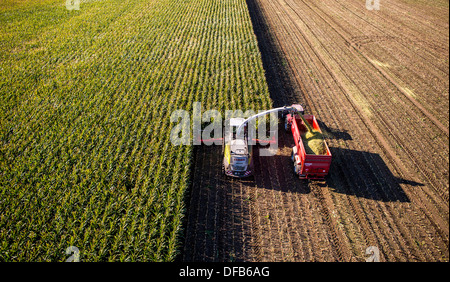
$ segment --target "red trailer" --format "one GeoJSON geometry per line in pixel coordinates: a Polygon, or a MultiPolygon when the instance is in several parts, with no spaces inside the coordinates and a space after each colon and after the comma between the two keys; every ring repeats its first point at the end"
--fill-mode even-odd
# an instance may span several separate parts
{"type": "MultiPolygon", "coordinates": [[[[306,153],[302,137],[302,135],[307,129],[299,113],[293,115],[287,114],[285,118],[285,130],[292,132],[295,144],[291,157],[294,164],[294,172],[298,175],[300,179],[323,179],[328,173],[331,163],[332,155],[325,140],[323,140],[326,149],[326,153],[321,155],[311,154],[306,153]]],[[[315,116],[311,115],[303,115],[303,118],[316,130],[321,131],[315,116]]]]}

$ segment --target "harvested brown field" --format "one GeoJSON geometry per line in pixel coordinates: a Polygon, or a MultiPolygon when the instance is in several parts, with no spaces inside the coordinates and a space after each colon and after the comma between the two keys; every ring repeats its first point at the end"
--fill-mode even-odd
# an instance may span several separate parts
{"type": "Polygon", "coordinates": [[[291,170],[290,149],[292,136],[279,129],[279,150],[275,157],[255,157],[255,178],[244,180],[224,178],[220,174],[221,157],[220,148],[208,147],[197,148],[182,258],[186,261],[365,261],[367,247],[374,246],[380,250],[380,261],[449,261],[449,6],[448,1],[381,0],[380,10],[368,10],[362,0],[307,1],[303,0],[246,0],[261,52],[271,95],[275,107],[299,102],[307,107],[307,112],[316,116],[333,156],[331,171],[324,182],[304,181],[295,178],[291,170]]]}

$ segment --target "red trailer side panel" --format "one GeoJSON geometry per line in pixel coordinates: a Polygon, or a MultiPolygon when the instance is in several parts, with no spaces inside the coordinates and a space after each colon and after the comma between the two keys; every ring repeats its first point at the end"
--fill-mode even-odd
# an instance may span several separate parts
{"type": "MultiPolygon", "coordinates": [[[[289,115],[287,117],[289,122],[291,123],[291,130],[294,140],[298,157],[300,162],[299,178],[316,179],[322,179],[328,174],[331,163],[332,156],[327,144],[325,140],[323,140],[326,147],[326,154],[322,155],[308,154],[307,155],[304,146],[303,141],[301,137],[303,133],[307,130],[305,126],[302,119],[298,116],[294,118],[289,115]]],[[[321,131],[318,123],[316,119],[313,115],[303,115],[304,119],[316,130],[321,131]]]]}

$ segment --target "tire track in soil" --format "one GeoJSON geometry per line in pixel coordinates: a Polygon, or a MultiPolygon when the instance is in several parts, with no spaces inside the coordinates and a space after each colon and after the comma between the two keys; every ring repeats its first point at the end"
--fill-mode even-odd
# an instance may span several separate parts
{"type": "MultiPolygon", "coordinates": [[[[351,39],[351,43],[358,48],[361,48],[368,44],[382,42],[373,47],[381,48],[381,50],[374,50],[374,56],[381,55],[380,52],[387,53],[386,55],[398,57],[406,57],[416,63],[420,60],[421,65],[416,65],[408,64],[407,69],[410,69],[414,72],[420,72],[417,77],[419,78],[427,72],[431,73],[441,81],[445,81],[448,76],[448,65],[441,61],[442,56],[448,53],[448,38],[441,44],[435,42],[441,38],[434,36],[428,40],[419,38],[417,33],[412,33],[408,30],[412,27],[402,24],[402,19],[390,15],[380,15],[377,13],[371,13],[372,18],[367,16],[367,10],[355,1],[347,1],[345,5],[334,2],[328,7],[323,7],[329,10],[333,9],[340,12],[336,17],[351,13],[341,24],[347,26],[340,29],[351,39]],[[429,53],[436,49],[442,49],[446,49],[437,54],[429,53]],[[394,47],[390,47],[383,43],[388,43],[393,40],[394,47]],[[416,50],[417,44],[421,45],[420,52],[416,50]],[[396,53],[389,52],[389,49],[397,49],[396,53]],[[424,69],[420,68],[420,66],[424,66],[424,69]],[[349,18],[353,19],[352,23],[349,18]]],[[[429,83],[429,87],[435,87],[434,83],[429,83]]],[[[442,38],[442,32],[438,35],[442,38]]],[[[428,81],[421,81],[427,84],[428,81]]],[[[329,16],[333,19],[333,14],[329,16]]],[[[403,60],[397,59],[401,62],[403,60]]]]}
{"type": "MultiPolygon", "coordinates": [[[[355,43],[351,34],[358,30],[359,26],[352,25],[352,32],[345,28],[344,28],[342,23],[335,20],[332,16],[328,15],[320,5],[314,5],[312,4],[308,7],[316,9],[317,15],[338,33],[345,41],[347,46],[351,47],[379,72],[391,83],[416,107],[428,118],[448,137],[449,133],[448,127],[441,123],[436,117],[437,114],[433,109],[434,104],[428,105],[429,109],[427,109],[410,94],[402,85],[404,82],[398,76],[386,71],[379,65],[372,60],[366,53],[367,51],[374,56],[378,54],[388,54],[393,57],[397,54],[389,54],[392,53],[381,45],[372,46],[375,48],[363,49],[356,43],[355,43]]],[[[390,41],[397,43],[396,37],[403,40],[404,36],[400,37],[383,27],[378,27],[364,18],[358,17],[360,20],[365,22],[367,26],[373,26],[374,30],[369,32],[365,26],[365,30],[360,32],[364,34],[377,34],[381,33],[390,37],[390,41]]],[[[417,42],[417,36],[412,38],[408,38],[408,43],[404,43],[400,40],[394,47],[397,53],[401,53],[407,55],[411,54],[412,42],[417,42]]],[[[448,72],[441,75],[436,75],[440,82],[444,83],[448,78],[448,72]]],[[[431,64],[435,61],[422,56],[419,61],[427,64],[431,64]]],[[[428,72],[433,72],[438,67],[433,65],[430,67],[426,68],[428,72]]],[[[435,81],[431,82],[425,81],[423,82],[429,84],[428,87],[434,87],[435,81]]],[[[418,74],[414,75],[418,79],[422,79],[418,74]]],[[[351,25],[350,20],[346,19],[350,26],[351,25]]],[[[417,59],[411,58],[414,61],[418,62],[417,59]]],[[[396,26],[394,22],[390,24],[396,26]]],[[[448,126],[448,116],[446,122],[448,126]]],[[[352,12],[350,9],[346,11],[352,12]]],[[[412,69],[410,72],[414,72],[412,69]]],[[[409,82],[414,82],[410,80],[409,82]]]]}

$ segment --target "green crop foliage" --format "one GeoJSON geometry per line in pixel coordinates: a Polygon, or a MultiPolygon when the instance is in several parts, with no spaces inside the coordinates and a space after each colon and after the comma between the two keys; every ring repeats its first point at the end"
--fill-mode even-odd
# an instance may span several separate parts
{"type": "Polygon", "coordinates": [[[80,261],[173,261],[181,246],[182,219],[186,211],[185,194],[191,181],[193,146],[174,146],[170,143],[171,113],[178,109],[192,110],[192,102],[201,102],[204,109],[230,110],[267,109],[271,106],[260,55],[245,0],[82,0],[79,10],[67,10],[64,0],[8,0],[0,6],[0,261],[63,261],[68,257],[64,252],[70,245],[80,249],[80,261]]]}

